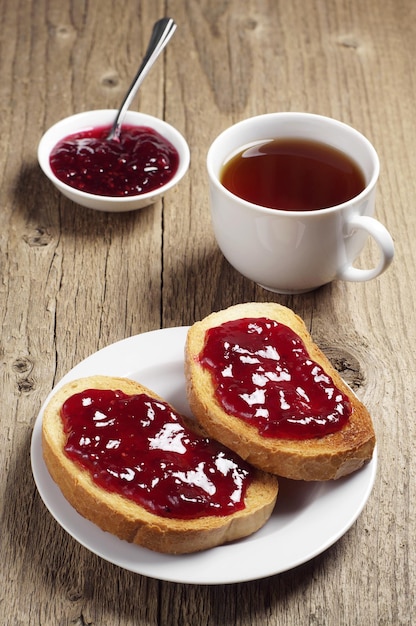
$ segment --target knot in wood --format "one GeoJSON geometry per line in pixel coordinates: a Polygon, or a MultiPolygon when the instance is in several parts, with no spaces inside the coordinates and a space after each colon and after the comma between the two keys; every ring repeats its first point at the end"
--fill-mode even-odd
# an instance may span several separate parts
{"type": "Polygon", "coordinates": [[[114,88],[118,86],[120,81],[119,76],[115,73],[110,73],[112,74],[107,74],[102,77],[101,82],[104,87],[110,88],[114,88]]]}
{"type": "Polygon", "coordinates": [[[50,243],[52,239],[52,235],[48,231],[46,228],[41,227],[37,227],[31,232],[23,236],[24,241],[31,247],[42,247],[46,246],[50,243]]]}
{"type": "Polygon", "coordinates": [[[338,40],[338,44],[343,47],[346,48],[355,50],[359,48],[359,43],[357,39],[352,35],[345,35],[347,36],[340,37],[338,40]]]}
{"type": "Polygon", "coordinates": [[[34,381],[32,378],[27,377],[22,379],[18,380],[17,384],[19,392],[25,393],[29,393],[33,390],[35,386],[34,381]]]}
{"type": "Polygon", "coordinates": [[[33,378],[29,376],[33,368],[33,362],[28,357],[22,356],[24,357],[17,357],[13,363],[12,368],[15,373],[17,377],[17,386],[19,393],[29,393],[34,389],[35,385],[33,378]]]}
{"type": "Polygon", "coordinates": [[[20,374],[24,374],[31,371],[33,367],[33,363],[32,362],[29,358],[25,357],[19,357],[17,358],[16,358],[12,365],[12,368],[15,373],[20,374]]]}
{"type": "Polygon", "coordinates": [[[337,346],[325,346],[321,345],[322,350],[346,383],[354,390],[356,390],[362,386],[365,380],[365,376],[360,364],[358,358],[345,349],[337,346]]]}

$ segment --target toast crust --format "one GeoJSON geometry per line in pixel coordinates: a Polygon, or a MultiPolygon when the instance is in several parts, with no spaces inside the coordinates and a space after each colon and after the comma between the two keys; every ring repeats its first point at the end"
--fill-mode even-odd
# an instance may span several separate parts
{"type": "Polygon", "coordinates": [[[302,319],[288,308],[276,303],[243,303],[211,314],[191,327],[188,332],[185,350],[185,370],[188,400],[193,414],[208,434],[230,448],[251,464],[265,471],[287,478],[305,481],[338,479],[357,470],[371,459],[375,444],[375,435],[370,415],[367,410],[341,378],[327,358],[313,341],[302,319]],[[303,341],[311,358],[320,364],[336,385],[350,400],[353,410],[348,422],[337,432],[320,437],[302,440],[266,438],[259,434],[256,428],[235,416],[226,414],[216,400],[210,372],[199,364],[198,356],[204,345],[206,331],[227,321],[254,317],[264,317],[275,320],[290,327],[303,341]]]}
{"type": "MultiPolygon", "coordinates": [[[[86,389],[108,389],[119,390],[130,395],[145,393],[154,398],[163,401],[158,395],[134,381],[122,378],[99,376],[93,376],[70,382],[59,389],[50,400],[44,411],[42,426],[42,443],[44,460],[49,472],[67,500],[80,514],[100,527],[122,539],[159,552],[174,554],[183,554],[203,550],[250,535],[263,526],[273,511],[278,491],[278,484],[275,476],[256,470],[254,478],[247,490],[244,509],[228,516],[209,516],[191,520],[164,518],[149,512],[141,506],[119,494],[109,492],[94,483],[89,473],[69,458],[64,451],[66,439],[60,414],[61,407],[67,398],[86,389]]],[[[202,434],[200,427],[193,420],[183,418],[187,427],[202,434]]]]}

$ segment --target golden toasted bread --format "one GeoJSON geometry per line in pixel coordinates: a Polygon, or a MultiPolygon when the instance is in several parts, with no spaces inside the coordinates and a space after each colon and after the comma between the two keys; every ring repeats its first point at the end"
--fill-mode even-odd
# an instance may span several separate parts
{"type": "Polygon", "coordinates": [[[313,341],[303,321],[289,308],[273,303],[244,303],[209,315],[201,321],[195,323],[188,331],[185,353],[185,367],[188,400],[193,414],[208,434],[234,451],[251,464],[263,470],[280,476],[297,480],[326,480],[339,478],[357,470],[372,457],[375,441],[375,435],[369,412],[342,379],[322,352],[313,341]],[[292,329],[303,342],[311,359],[317,363],[331,378],[334,384],[351,402],[351,414],[347,422],[336,432],[304,439],[267,437],[260,433],[256,426],[224,410],[216,394],[211,371],[202,365],[200,356],[206,342],[206,331],[230,321],[246,318],[265,318],[276,321],[292,329]]]}

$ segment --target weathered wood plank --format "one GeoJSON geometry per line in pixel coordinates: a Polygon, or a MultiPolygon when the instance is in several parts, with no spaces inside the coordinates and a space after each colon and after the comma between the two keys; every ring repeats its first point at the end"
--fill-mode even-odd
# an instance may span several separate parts
{"type": "MultiPolygon", "coordinates": [[[[275,2],[271,0],[160,1],[148,3],[39,0],[2,0],[0,40],[0,281],[2,432],[0,503],[1,531],[0,604],[5,623],[54,625],[69,624],[274,626],[299,624],[410,625],[415,608],[415,423],[415,297],[414,282],[416,225],[414,171],[416,160],[414,110],[416,90],[413,66],[416,51],[415,6],[410,0],[361,1],[357,0],[275,2]],[[82,548],[53,520],[38,497],[30,471],[30,437],[37,412],[52,386],[77,362],[113,341],[155,328],[188,324],[216,309],[247,300],[275,300],[288,305],[305,318],[314,336],[373,413],[378,438],[379,468],[375,489],[359,520],[337,544],[311,562],[281,575],[249,583],[207,587],[159,582],[118,569],[82,548]],[[391,230],[398,248],[394,264],[384,276],[368,284],[336,283],[303,296],[280,296],[266,292],[234,272],[217,249],[210,224],[205,159],[210,142],[224,128],[240,119],[272,110],[303,110],[333,116],[356,127],[376,145],[382,166],[376,214],[391,230]],[[191,169],[180,185],[152,208],[131,214],[110,215],[87,211],[62,198],[42,175],[36,163],[36,146],[46,127],[70,113],[95,108],[117,107],[138,66],[154,21],[164,13],[176,18],[179,27],[165,55],[148,76],[134,106],[165,119],[184,133],[191,148],[191,169]]],[[[374,263],[375,252],[369,245],[359,263],[374,263]]]]}

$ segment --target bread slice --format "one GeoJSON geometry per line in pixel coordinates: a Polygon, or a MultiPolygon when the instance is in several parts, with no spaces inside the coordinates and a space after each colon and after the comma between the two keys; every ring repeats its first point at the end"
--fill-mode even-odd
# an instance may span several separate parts
{"type": "Polygon", "coordinates": [[[208,434],[236,452],[249,463],[263,470],[290,479],[310,481],[336,479],[355,471],[371,459],[375,443],[375,434],[369,413],[352,391],[344,382],[325,356],[313,341],[303,321],[291,309],[275,303],[244,303],[209,315],[189,328],[185,351],[185,368],[188,400],[193,414],[208,434]],[[201,365],[199,356],[204,346],[206,330],[219,326],[226,321],[257,317],[272,319],[291,328],[303,341],[312,360],[316,361],[332,379],[337,388],[347,395],[352,405],[352,412],[346,424],[338,431],[323,436],[300,440],[296,439],[272,438],[261,435],[256,427],[236,416],[225,412],[217,401],[210,371],[201,365]]]}
{"type": "MultiPolygon", "coordinates": [[[[193,519],[178,519],[160,516],[151,512],[124,496],[107,490],[97,485],[89,472],[67,455],[64,449],[67,440],[61,416],[62,405],[71,396],[87,389],[106,389],[119,390],[128,395],[146,394],[152,398],[163,402],[159,396],[136,382],[128,379],[100,376],[94,376],[76,380],[65,385],[55,393],[45,408],[42,425],[43,456],[48,470],[65,497],[80,514],[100,527],[122,539],[159,552],[177,554],[196,552],[250,535],[263,526],[273,511],[278,491],[277,478],[253,468],[253,477],[246,493],[244,509],[224,516],[206,516],[193,519]]],[[[194,432],[206,436],[194,420],[183,418],[185,425],[194,432]]]]}

